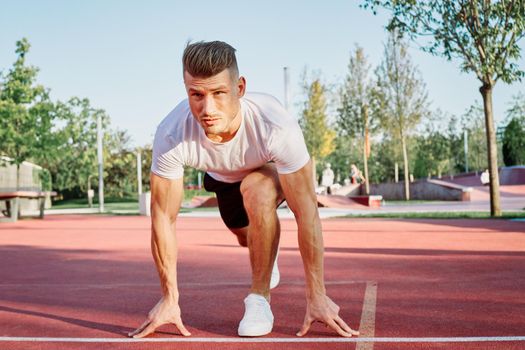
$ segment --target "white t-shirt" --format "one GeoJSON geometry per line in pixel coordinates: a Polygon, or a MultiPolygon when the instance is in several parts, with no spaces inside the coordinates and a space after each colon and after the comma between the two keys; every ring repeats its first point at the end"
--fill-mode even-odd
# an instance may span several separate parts
{"type": "Polygon", "coordinates": [[[231,183],[240,181],[252,171],[271,161],[275,163],[278,174],[292,173],[302,168],[310,159],[301,130],[297,122],[282,106],[277,99],[269,95],[258,93],[248,93],[240,101],[242,118],[240,128],[232,139],[224,143],[215,142],[209,139],[202,128],[193,116],[187,99],[181,102],[158,126],[154,141],[151,171],[161,177],[171,179],[182,178],[184,165],[205,171],[216,180],[231,183]]]}

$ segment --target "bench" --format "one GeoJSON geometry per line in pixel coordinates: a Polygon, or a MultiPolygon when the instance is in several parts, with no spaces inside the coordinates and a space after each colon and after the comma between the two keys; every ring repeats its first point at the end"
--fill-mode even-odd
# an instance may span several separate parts
{"type": "Polygon", "coordinates": [[[4,212],[5,218],[0,218],[0,222],[16,222],[18,218],[20,199],[24,198],[27,199],[35,199],[39,200],[39,218],[44,218],[44,211],[45,201],[47,196],[55,196],[57,192],[33,191],[13,191],[9,192],[0,192],[0,201],[6,201],[6,209],[4,212]]]}

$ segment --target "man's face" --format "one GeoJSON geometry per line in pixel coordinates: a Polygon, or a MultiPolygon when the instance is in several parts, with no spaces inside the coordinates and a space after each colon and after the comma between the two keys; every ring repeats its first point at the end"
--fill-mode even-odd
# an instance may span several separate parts
{"type": "Polygon", "coordinates": [[[239,99],[244,95],[246,85],[244,77],[242,77],[235,81],[228,68],[216,75],[207,78],[193,77],[188,72],[184,72],[184,80],[191,110],[193,115],[204,130],[206,134],[211,140],[219,142],[225,142],[230,140],[234,136],[240,125],[241,120],[239,99]]]}

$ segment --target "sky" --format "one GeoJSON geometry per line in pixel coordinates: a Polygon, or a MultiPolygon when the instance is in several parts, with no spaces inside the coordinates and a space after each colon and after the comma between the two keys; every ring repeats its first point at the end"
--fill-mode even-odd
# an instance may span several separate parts
{"type": "MultiPolygon", "coordinates": [[[[15,42],[24,37],[32,44],[27,62],[39,68],[38,82],[51,89],[51,98],[64,101],[74,96],[89,98],[93,107],[103,109],[110,115],[112,127],[127,130],[135,147],[151,143],[158,123],[186,96],[182,79],[181,56],[187,41],[222,40],[236,48],[240,74],[246,77],[249,91],[266,92],[284,100],[283,67],[289,67],[290,71],[293,110],[296,115],[304,97],[300,87],[303,71],[316,72],[327,85],[336,86],[344,80],[350,55],[356,44],[362,46],[373,68],[380,63],[387,34],[384,27],[389,16],[384,12],[376,16],[358,6],[359,1],[344,0],[320,1],[273,0],[259,1],[177,1],[98,0],[82,1],[58,0],[0,0],[0,70],[7,71],[16,59],[15,42]]],[[[479,82],[473,75],[459,72],[459,61],[449,61],[420,51],[416,44],[411,44],[410,53],[426,84],[431,107],[458,116],[476,101],[480,101],[479,82]]],[[[494,107],[496,122],[503,121],[512,96],[525,91],[525,82],[518,82],[508,86],[499,81],[494,92],[494,107]]],[[[522,50],[521,68],[525,70],[525,49],[522,50]]]]}

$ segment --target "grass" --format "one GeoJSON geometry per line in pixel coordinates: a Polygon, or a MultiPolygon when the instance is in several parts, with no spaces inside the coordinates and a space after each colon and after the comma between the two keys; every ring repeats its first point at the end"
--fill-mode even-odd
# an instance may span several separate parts
{"type": "MultiPolygon", "coordinates": [[[[138,216],[139,205],[138,202],[138,196],[119,197],[108,197],[104,199],[104,204],[105,214],[128,215],[135,215],[132,213],[121,213],[127,211],[136,211],[138,216]]],[[[89,208],[87,198],[83,198],[81,199],[70,199],[53,202],[52,209],[80,209],[89,208]]],[[[203,189],[199,190],[192,190],[186,189],[184,192],[184,197],[183,201],[189,201],[195,196],[211,196],[215,194],[208,192],[203,189]]],[[[180,208],[181,213],[193,211],[205,211],[216,210],[213,208],[198,208],[192,209],[180,208]]],[[[93,208],[98,208],[98,197],[95,197],[93,201],[93,208]]]]}
{"type": "Polygon", "coordinates": [[[508,219],[525,218],[525,211],[520,212],[503,212],[501,217],[491,217],[489,212],[413,212],[389,213],[356,214],[352,214],[341,217],[348,218],[382,218],[405,219],[508,219]]]}
{"type": "MultiPolygon", "coordinates": [[[[113,210],[138,210],[138,196],[117,197],[106,197],[104,200],[104,206],[113,210]]],[[[82,198],[80,199],[71,199],[58,201],[54,201],[52,207],[54,209],[68,209],[89,208],[87,198],[82,198]]],[[[192,190],[186,189],[184,192],[184,197],[183,201],[189,201],[195,196],[211,196],[215,194],[208,192],[203,189],[199,190],[192,190]]],[[[98,207],[98,197],[93,198],[93,207],[98,207]]]]}
{"type": "MultiPolygon", "coordinates": [[[[130,197],[116,198],[110,197],[104,199],[104,205],[109,207],[118,208],[122,207],[123,209],[132,208],[134,204],[138,211],[138,200],[136,196],[134,197],[130,197]]],[[[70,209],[85,208],[89,208],[88,202],[86,198],[81,199],[72,199],[57,201],[53,202],[52,209],[70,209]]],[[[93,207],[98,207],[98,197],[93,202],[93,207]]]]}

